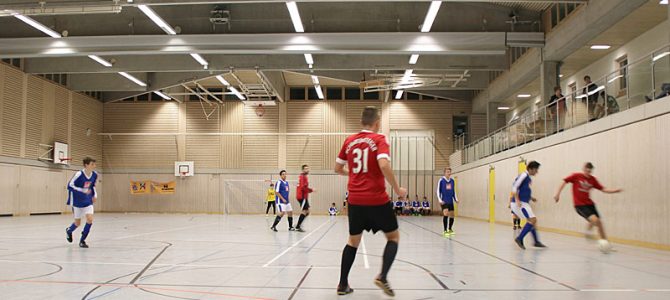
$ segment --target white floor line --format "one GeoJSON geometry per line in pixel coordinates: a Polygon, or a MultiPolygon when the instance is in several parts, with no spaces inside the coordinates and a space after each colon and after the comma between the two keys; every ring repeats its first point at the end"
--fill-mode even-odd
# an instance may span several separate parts
{"type": "Polygon", "coordinates": [[[264,263],[263,267],[267,267],[278,259],[282,256],[284,255],[292,249],[310,236],[316,232],[325,225],[331,222],[328,219],[327,221],[323,223],[314,230],[304,237],[276,256],[265,264],[264,263]]]}
{"type": "Polygon", "coordinates": [[[630,289],[582,289],[581,292],[635,292],[638,290],[630,289]]]}
{"type": "Polygon", "coordinates": [[[362,236],[361,238],[361,245],[365,269],[369,269],[369,263],[367,254],[367,250],[365,244],[364,238],[362,236]]]}
{"type": "MultiPolygon", "coordinates": [[[[286,268],[305,269],[309,268],[320,269],[340,269],[340,266],[332,266],[284,265],[269,266],[265,267],[258,265],[240,265],[218,264],[185,264],[177,263],[173,264],[167,263],[157,263],[152,266],[161,267],[194,267],[217,268],[273,268],[282,269],[286,268]]],[[[143,266],[147,263],[132,263],[110,262],[99,262],[91,261],[87,262],[67,261],[50,261],[28,260],[0,260],[0,263],[12,263],[16,264],[37,263],[47,263],[67,265],[107,265],[130,266],[143,266]]]]}

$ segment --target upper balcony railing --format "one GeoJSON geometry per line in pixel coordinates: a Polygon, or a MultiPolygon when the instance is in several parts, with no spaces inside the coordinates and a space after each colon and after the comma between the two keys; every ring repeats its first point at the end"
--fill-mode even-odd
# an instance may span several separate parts
{"type": "Polygon", "coordinates": [[[661,48],[591,83],[572,87],[565,96],[556,101],[543,106],[529,114],[516,117],[505,126],[481,138],[466,145],[457,137],[455,141],[455,149],[461,151],[461,158],[462,164],[466,164],[565,130],[585,124],[654,100],[660,99],[670,95],[670,43],[661,48]]]}

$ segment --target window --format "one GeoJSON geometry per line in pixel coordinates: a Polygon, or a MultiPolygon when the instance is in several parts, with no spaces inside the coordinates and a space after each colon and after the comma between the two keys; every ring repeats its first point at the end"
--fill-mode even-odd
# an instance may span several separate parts
{"type": "Polygon", "coordinates": [[[149,95],[147,92],[146,94],[138,95],[137,97],[137,101],[149,101],[149,95]]]}
{"type": "Polygon", "coordinates": [[[316,91],[316,88],[312,86],[308,88],[308,100],[320,100],[316,91]]]}
{"type": "Polygon", "coordinates": [[[616,60],[617,66],[619,70],[619,76],[621,76],[619,79],[619,90],[623,90],[627,89],[627,68],[628,62],[627,55],[624,55],[616,60]]]}
{"type": "Polygon", "coordinates": [[[577,89],[576,82],[575,82],[568,84],[568,88],[571,94],[571,97],[573,101],[576,99],[577,95],[577,89]]]}
{"type": "Polygon", "coordinates": [[[360,100],[361,98],[360,92],[361,94],[361,92],[359,88],[345,88],[345,100],[360,100]]]}
{"type": "Polygon", "coordinates": [[[363,99],[368,100],[379,100],[379,92],[368,92],[363,94],[363,99]]]}
{"type": "Polygon", "coordinates": [[[305,100],[306,96],[305,89],[304,87],[291,87],[289,91],[289,96],[290,100],[305,100]]]}
{"type": "Polygon", "coordinates": [[[343,96],[342,88],[340,87],[330,87],[326,88],[326,99],[331,100],[342,100],[343,96]]]}
{"type": "Polygon", "coordinates": [[[406,93],[407,95],[407,100],[420,100],[420,95],[415,93],[406,93]]]}

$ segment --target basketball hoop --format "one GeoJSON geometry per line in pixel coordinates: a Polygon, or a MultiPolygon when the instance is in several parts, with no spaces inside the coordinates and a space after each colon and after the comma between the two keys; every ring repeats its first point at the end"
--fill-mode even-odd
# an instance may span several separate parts
{"type": "Polygon", "coordinates": [[[182,180],[186,178],[188,173],[187,171],[185,172],[180,172],[180,179],[182,179],[182,180]]]}
{"type": "Polygon", "coordinates": [[[265,112],[265,107],[264,109],[263,104],[260,104],[256,107],[255,112],[258,117],[262,117],[263,116],[265,112]]]}
{"type": "Polygon", "coordinates": [[[69,165],[69,164],[72,159],[70,158],[59,158],[60,162],[60,163],[64,164],[69,165]]]}

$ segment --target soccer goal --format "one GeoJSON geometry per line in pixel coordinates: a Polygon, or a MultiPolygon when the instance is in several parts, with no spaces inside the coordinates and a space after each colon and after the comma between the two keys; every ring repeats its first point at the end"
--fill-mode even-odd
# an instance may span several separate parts
{"type": "MultiPolygon", "coordinates": [[[[223,181],[224,207],[225,214],[258,214],[265,213],[265,209],[267,205],[267,193],[271,183],[275,183],[277,179],[272,179],[263,180],[245,180],[227,179],[223,181]]],[[[294,189],[298,182],[288,180],[291,187],[291,195],[293,198],[294,189]]]]}

